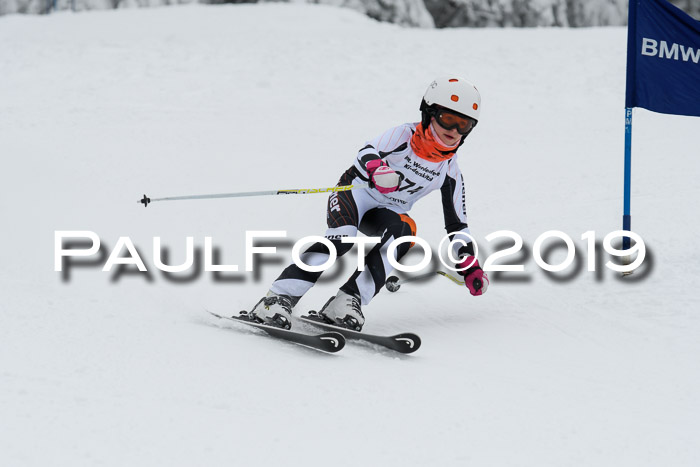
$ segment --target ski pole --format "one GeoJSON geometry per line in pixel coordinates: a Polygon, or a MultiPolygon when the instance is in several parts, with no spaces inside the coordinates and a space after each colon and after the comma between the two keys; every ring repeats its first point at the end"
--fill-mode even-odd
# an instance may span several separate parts
{"type": "MultiPolygon", "coordinates": [[[[464,285],[464,281],[447,273],[443,271],[437,270],[439,271],[431,272],[416,276],[403,279],[400,279],[396,276],[392,276],[387,279],[385,283],[386,288],[391,292],[395,292],[399,290],[400,286],[405,283],[415,281],[433,276],[435,274],[441,275],[446,278],[459,285],[464,285]]],[[[481,284],[477,287],[475,283],[475,288],[480,288],[481,284]]]]}
{"type": "Polygon", "coordinates": [[[177,201],[182,200],[205,199],[231,198],[238,197],[266,196],[273,195],[307,194],[339,192],[357,189],[363,189],[368,188],[368,184],[360,184],[356,185],[351,185],[317,188],[296,189],[276,190],[248,192],[228,193],[197,195],[191,195],[156,198],[150,198],[144,194],[143,198],[136,202],[147,207],[150,202],[165,201],[177,201]]]}

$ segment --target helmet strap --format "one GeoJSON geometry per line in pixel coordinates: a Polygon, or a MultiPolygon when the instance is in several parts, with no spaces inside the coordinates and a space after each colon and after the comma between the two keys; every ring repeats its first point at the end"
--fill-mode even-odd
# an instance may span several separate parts
{"type": "Polygon", "coordinates": [[[424,99],[423,99],[420,106],[422,127],[424,128],[428,128],[430,121],[431,117],[429,113],[428,108],[429,107],[424,99]]]}

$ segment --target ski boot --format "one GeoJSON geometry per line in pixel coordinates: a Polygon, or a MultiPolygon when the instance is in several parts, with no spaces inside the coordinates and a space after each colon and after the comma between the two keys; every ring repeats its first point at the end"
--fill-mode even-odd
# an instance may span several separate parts
{"type": "Polygon", "coordinates": [[[330,298],[318,313],[324,320],[331,324],[360,332],[365,321],[363,313],[362,315],[360,298],[354,295],[351,295],[339,290],[336,296],[330,298]]]}
{"type": "Polygon", "coordinates": [[[259,301],[248,314],[249,317],[258,322],[286,329],[291,329],[292,303],[292,298],[286,295],[279,295],[269,291],[266,296],[259,301]]]}

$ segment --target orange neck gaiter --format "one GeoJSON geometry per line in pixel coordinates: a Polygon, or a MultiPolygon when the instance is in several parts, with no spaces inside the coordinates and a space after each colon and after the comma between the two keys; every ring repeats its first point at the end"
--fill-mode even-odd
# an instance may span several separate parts
{"type": "Polygon", "coordinates": [[[441,143],[434,135],[432,129],[427,130],[422,127],[422,123],[419,123],[410,141],[411,147],[415,154],[421,158],[431,162],[439,162],[450,159],[454,156],[459,145],[448,147],[441,143]]]}

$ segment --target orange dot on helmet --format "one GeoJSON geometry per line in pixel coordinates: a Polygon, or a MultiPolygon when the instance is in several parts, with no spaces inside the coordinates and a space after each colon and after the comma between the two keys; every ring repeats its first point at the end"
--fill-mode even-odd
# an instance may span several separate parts
{"type": "Polygon", "coordinates": [[[473,109],[476,110],[478,109],[478,104],[476,103],[473,104],[473,109]]]}
{"type": "Polygon", "coordinates": [[[459,101],[459,96],[455,95],[452,95],[451,98],[452,101],[457,102],[459,101]]]}

